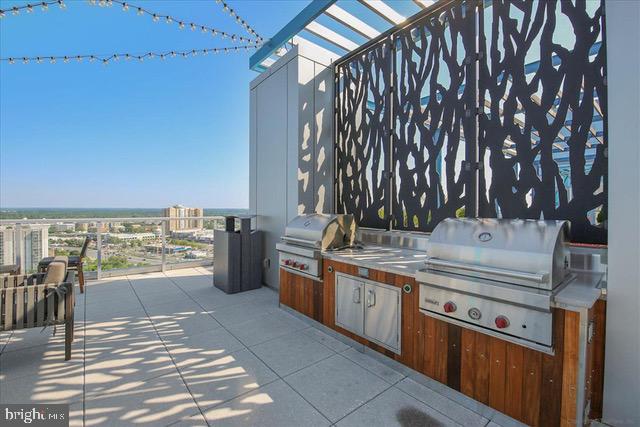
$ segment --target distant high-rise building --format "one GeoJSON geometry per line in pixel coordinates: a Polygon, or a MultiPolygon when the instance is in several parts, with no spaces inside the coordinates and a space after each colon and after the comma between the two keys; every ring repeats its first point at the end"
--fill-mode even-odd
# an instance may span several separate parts
{"type": "Polygon", "coordinates": [[[169,220],[169,231],[172,231],[188,229],[203,229],[204,224],[202,219],[181,219],[179,218],[198,217],[203,217],[203,208],[190,208],[179,205],[175,205],[175,206],[163,209],[163,216],[173,218],[169,220]]]}
{"type": "Polygon", "coordinates": [[[0,226],[0,265],[7,265],[15,263],[14,250],[14,231],[12,228],[8,228],[4,226],[0,226]]]}
{"type": "Polygon", "coordinates": [[[0,264],[16,264],[20,266],[22,272],[27,273],[36,271],[40,260],[48,255],[49,226],[45,224],[36,224],[32,225],[19,225],[14,228],[0,227],[0,264]]]}

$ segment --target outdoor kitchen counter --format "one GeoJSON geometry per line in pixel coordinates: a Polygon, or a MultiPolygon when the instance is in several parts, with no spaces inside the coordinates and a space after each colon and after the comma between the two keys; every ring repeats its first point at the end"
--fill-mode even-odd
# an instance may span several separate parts
{"type": "Polygon", "coordinates": [[[322,256],[328,259],[400,275],[414,277],[417,271],[425,267],[425,261],[427,257],[426,252],[388,246],[374,245],[366,244],[362,249],[347,249],[336,251],[323,251],[322,256]]]}
{"type": "Polygon", "coordinates": [[[602,295],[602,288],[607,286],[602,286],[604,278],[604,273],[600,272],[576,271],[572,272],[577,275],[573,280],[557,292],[554,298],[554,306],[573,311],[585,308],[590,309],[602,295]]]}

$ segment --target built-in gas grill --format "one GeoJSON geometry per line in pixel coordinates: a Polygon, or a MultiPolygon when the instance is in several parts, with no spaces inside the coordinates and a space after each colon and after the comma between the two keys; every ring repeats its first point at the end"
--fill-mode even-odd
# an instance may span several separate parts
{"type": "Polygon", "coordinates": [[[279,266],[293,272],[317,280],[322,280],[322,260],[321,251],[326,250],[335,250],[352,246],[355,242],[356,230],[356,224],[352,215],[318,214],[307,214],[298,216],[291,221],[286,227],[285,234],[282,238],[282,243],[278,243],[276,247],[279,252],[279,266]]]}
{"type": "Polygon", "coordinates": [[[550,349],[552,345],[553,325],[551,308],[554,294],[564,284],[570,282],[568,243],[569,223],[564,221],[513,220],[491,219],[448,219],[441,222],[434,230],[429,239],[427,266],[417,274],[416,279],[420,284],[420,309],[424,314],[536,348],[550,349]]]}

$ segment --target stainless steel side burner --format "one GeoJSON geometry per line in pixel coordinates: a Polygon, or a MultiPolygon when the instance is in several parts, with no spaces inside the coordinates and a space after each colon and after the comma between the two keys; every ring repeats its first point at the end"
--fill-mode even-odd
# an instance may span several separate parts
{"type": "Polygon", "coordinates": [[[441,222],[432,233],[428,246],[426,268],[417,273],[417,280],[420,284],[420,308],[423,313],[465,326],[470,326],[515,342],[551,348],[553,340],[552,304],[555,291],[563,284],[570,281],[568,243],[569,225],[567,221],[512,220],[494,219],[448,219],[441,222]]]}

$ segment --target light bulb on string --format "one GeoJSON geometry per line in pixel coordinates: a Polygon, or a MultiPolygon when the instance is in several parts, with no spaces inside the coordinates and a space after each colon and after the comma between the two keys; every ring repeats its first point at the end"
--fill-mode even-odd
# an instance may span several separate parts
{"type": "Polygon", "coordinates": [[[56,62],[56,58],[54,57],[50,57],[50,62],[51,64],[55,64],[56,62]]]}
{"type": "Polygon", "coordinates": [[[167,24],[171,24],[173,21],[171,17],[170,16],[166,16],[166,22],[167,24]]]}
{"type": "Polygon", "coordinates": [[[178,26],[180,30],[184,29],[185,25],[184,22],[180,21],[178,25],[178,26]]]}
{"type": "Polygon", "coordinates": [[[5,17],[5,12],[2,10],[0,10],[0,19],[5,17]]]}
{"type": "Polygon", "coordinates": [[[122,3],[122,10],[126,12],[127,11],[129,10],[129,5],[126,3],[122,3]]]}
{"type": "Polygon", "coordinates": [[[202,33],[207,33],[208,31],[206,27],[202,26],[201,29],[202,33]]]}
{"type": "Polygon", "coordinates": [[[41,9],[46,12],[48,9],[48,4],[44,2],[42,2],[41,5],[41,9]]]}
{"type": "Polygon", "coordinates": [[[143,15],[144,11],[143,12],[142,8],[138,7],[137,10],[137,15],[143,15]]]}
{"type": "Polygon", "coordinates": [[[160,58],[161,60],[165,60],[165,54],[160,54],[160,58]]]}
{"type": "Polygon", "coordinates": [[[10,64],[14,64],[15,62],[15,60],[14,59],[10,57],[11,58],[8,58],[9,65],[10,64]]]}
{"type": "Polygon", "coordinates": [[[58,0],[58,2],[57,2],[60,9],[66,9],[66,4],[62,1],[64,0],[58,0]]]}
{"type": "Polygon", "coordinates": [[[176,52],[175,51],[171,51],[171,53],[170,53],[172,57],[175,57],[176,56],[176,52]]]}
{"type": "Polygon", "coordinates": [[[29,58],[25,57],[23,57],[23,62],[24,64],[28,64],[29,60],[29,58]]]}
{"type": "Polygon", "coordinates": [[[94,57],[96,56],[92,55],[89,57],[89,61],[92,62],[94,62],[96,58],[94,57]]]}
{"type": "Polygon", "coordinates": [[[40,57],[36,57],[36,61],[38,64],[42,63],[42,58],[40,57]]]}
{"type": "Polygon", "coordinates": [[[128,54],[125,54],[125,58],[127,61],[131,59],[131,58],[130,54],[126,53],[128,54]]]}
{"type": "Polygon", "coordinates": [[[144,61],[144,56],[138,56],[139,61],[142,62],[144,61]]]}
{"type": "Polygon", "coordinates": [[[76,57],[77,62],[82,62],[82,57],[79,55],[77,56],[76,57]]]}
{"type": "Polygon", "coordinates": [[[27,12],[28,13],[32,13],[33,11],[33,6],[31,4],[27,4],[26,8],[27,12]]]}
{"type": "Polygon", "coordinates": [[[159,18],[157,14],[153,13],[152,16],[152,18],[154,22],[158,22],[159,18]]]}
{"type": "Polygon", "coordinates": [[[12,13],[14,16],[19,14],[19,10],[17,6],[16,8],[15,5],[12,9],[12,13]]]}
{"type": "Polygon", "coordinates": [[[196,28],[196,25],[193,23],[192,24],[191,22],[190,27],[193,32],[196,28]]]}
{"type": "Polygon", "coordinates": [[[197,51],[196,50],[192,50],[192,56],[197,56],[197,51]]]}
{"type": "Polygon", "coordinates": [[[114,61],[118,61],[119,59],[119,58],[118,54],[114,54],[113,57],[112,57],[114,61]]]}
{"type": "Polygon", "coordinates": [[[70,62],[69,61],[69,58],[66,56],[63,57],[63,62],[66,63],[70,62]]]}

